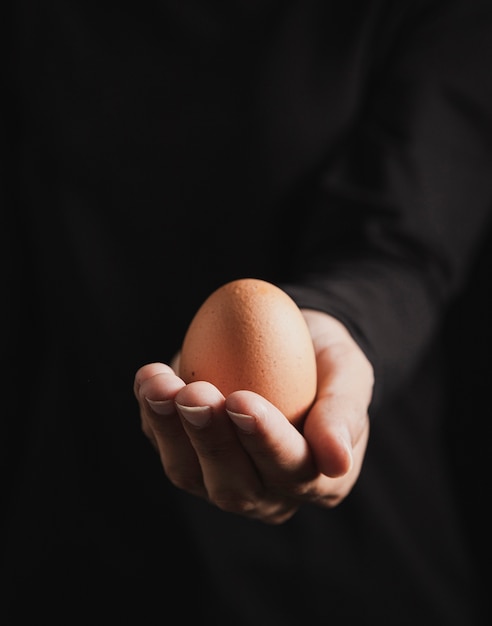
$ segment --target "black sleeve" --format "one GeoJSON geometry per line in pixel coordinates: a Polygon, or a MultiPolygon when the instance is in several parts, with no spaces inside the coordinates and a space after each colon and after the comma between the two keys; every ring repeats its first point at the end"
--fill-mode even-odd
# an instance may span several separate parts
{"type": "Polygon", "coordinates": [[[300,244],[299,273],[291,284],[283,285],[301,307],[320,309],[334,315],[346,324],[375,366],[376,394],[396,390],[416,365],[449,306],[464,287],[475,256],[491,220],[492,206],[492,3],[488,0],[464,0],[452,2],[414,3],[407,16],[402,13],[390,39],[382,34],[372,75],[358,123],[342,160],[324,174],[310,224],[300,244]]]}

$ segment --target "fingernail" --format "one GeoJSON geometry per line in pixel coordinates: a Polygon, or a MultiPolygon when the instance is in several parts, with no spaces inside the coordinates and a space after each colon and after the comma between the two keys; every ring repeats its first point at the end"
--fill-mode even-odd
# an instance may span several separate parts
{"type": "Polygon", "coordinates": [[[227,410],[228,415],[234,423],[239,429],[245,433],[249,434],[253,433],[256,429],[256,420],[252,416],[233,412],[229,410],[227,410]]]}
{"type": "Polygon", "coordinates": [[[180,413],[185,420],[194,426],[198,428],[202,428],[207,425],[210,421],[212,413],[211,408],[207,406],[190,407],[177,404],[176,405],[180,413]]]}
{"type": "Polygon", "coordinates": [[[353,457],[352,446],[349,437],[348,432],[345,436],[341,434],[339,438],[346,450],[347,455],[349,458],[349,467],[347,471],[350,471],[353,465],[353,457]]]}
{"type": "Polygon", "coordinates": [[[174,401],[170,400],[166,400],[162,401],[151,400],[147,397],[145,398],[152,410],[156,413],[160,415],[170,415],[175,412],[175,405],[174,401]]]}

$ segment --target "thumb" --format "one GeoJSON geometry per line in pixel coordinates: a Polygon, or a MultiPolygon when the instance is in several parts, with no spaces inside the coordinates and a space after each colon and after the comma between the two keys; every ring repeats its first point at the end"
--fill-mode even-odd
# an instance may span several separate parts
{"type": "Polygon", "coordinates": [[[344,326],[338,321],[324,313],[313,311],[304,311],[305,318],[310,328],[317,360],[318,387],[315,402],[305,421],[303,434],[308,441],[314,455],[319,471],[330,477],[342,476],[352,470],[354,466],[360,467],[366,447],[369,427],[368,409],[371,401],[374,382],[373,369],[364,353],[344,326]]]}

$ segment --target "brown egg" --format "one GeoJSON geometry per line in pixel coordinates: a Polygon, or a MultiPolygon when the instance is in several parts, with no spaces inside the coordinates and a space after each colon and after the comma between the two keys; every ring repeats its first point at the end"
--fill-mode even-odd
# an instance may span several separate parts
{"type": "Polygon", "coordinates": [[[257,392],[277,406],[291,422],[298,424],[313,402],[316,391],[316,365],[313,345],[307,325],[299,308],[287,293],[271,283],[259,279],[247,278],[233,281],[221,286],[207,298],[196,313],[186,333],[182,347],[180,362],[180,376],[187,383],[199,380],[211,381],[225,396],[236,390],[249,390],[257,392]]]}

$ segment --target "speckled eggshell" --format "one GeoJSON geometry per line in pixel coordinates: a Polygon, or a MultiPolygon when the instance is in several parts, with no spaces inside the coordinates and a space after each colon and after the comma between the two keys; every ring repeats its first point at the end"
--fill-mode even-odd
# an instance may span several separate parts
{"type": "Polygon", "coordinates": [[[298,424],[310,407],[316,394],[316,365],[313,345],[307,325],[298,306],[287,293],[271,283],[258,279],[246,278],[226,283],[210,295],[199,308],[191,322],[184,339],[180,360],[180,377],[187,383],[200,380],[210,381],[226,396],[236,390],[249,390],[257,392],[274,404],[293,423],[298,424]]]}

